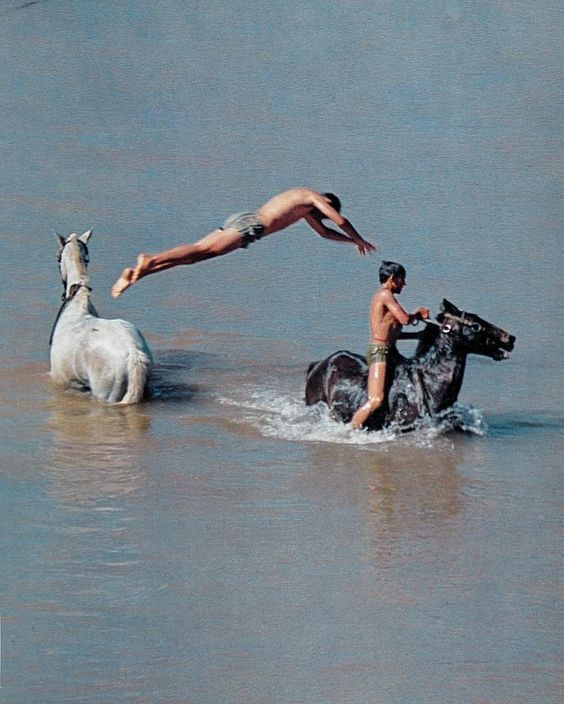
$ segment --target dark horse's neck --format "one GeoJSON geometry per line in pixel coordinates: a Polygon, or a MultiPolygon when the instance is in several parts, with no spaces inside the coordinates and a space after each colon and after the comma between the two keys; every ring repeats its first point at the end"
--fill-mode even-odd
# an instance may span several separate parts
{"type": "Polygon", "coordinates": [[[413,382],[416,383],[427,413],[435,414],[449,407],[457,400],[463,380],[467,354],[457,342],[455,337],[444,333],[434,326],[428,326],[424,333],[413,358],[407,362],[413,382]]]}

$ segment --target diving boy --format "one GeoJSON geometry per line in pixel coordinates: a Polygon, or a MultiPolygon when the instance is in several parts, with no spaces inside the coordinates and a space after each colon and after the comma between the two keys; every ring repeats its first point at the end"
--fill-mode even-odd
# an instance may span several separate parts
{"type": "Polygon", "coordinates": [[[135,268],[126,268],[112,288],[112,296],[117,297],[138,280],[150,274],[180,265],[192,264],[226,254],[240,248],[246,248],[251,243],[271,234],[286,228],[302,219],[321,237],[341,243],[353,244],[360,254],[370,253],[376,247],[361,236],[349,221],[340,214],[341,204],[338,197],[330,193],[320,193],[308,188],[294,188],[274,196],[254,213],[236,214],[227,219],[223,226],[215,230],[193,244],[184,244],[156,254],[139,254],[135,268]],[[339,232],[326,226],[323,220],[330,220],[343,232],[339,232]]]}

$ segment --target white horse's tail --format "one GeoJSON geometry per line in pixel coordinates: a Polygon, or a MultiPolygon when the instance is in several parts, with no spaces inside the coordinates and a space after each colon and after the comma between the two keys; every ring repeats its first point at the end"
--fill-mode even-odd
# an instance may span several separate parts
{"type": "Polygon", "coordinates": [[[152,366],[152,359],[150,354],[147,350],[136,348],[129,354],[128,365],[128,384],[126,392],[119,403],[123,405],[137,403],[143,399],[148,389],[148,384],[152,366]]]}

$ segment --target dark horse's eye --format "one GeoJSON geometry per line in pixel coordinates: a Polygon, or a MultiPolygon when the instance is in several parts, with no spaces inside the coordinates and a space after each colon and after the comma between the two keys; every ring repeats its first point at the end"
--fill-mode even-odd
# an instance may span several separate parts
{"type": "Polygon", "coordinates": [[[443,324],[443,326],[441,328],[441,332],[444,333],[448,333],[452,330],[452,326],[449,324],[443,324]]]}
{"type": "Polygon", "coordinates": [[[482,326],[480,325],[481,324],[476,322],[471,325],[471,329],[475,332],[479,332],[482,330],[482,326]]]}

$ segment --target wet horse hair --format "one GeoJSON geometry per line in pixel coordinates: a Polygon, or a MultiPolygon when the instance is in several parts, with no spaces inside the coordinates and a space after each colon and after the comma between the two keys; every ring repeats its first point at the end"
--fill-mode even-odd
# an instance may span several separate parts
{"type": "Polygon", "coordinates": [[[89,259],[88,242],[93,230],[89,230],[80,236],[73,234],[65,238],[58,234],[58,248],[57,255],[61,278],[64,286],[63,301],[54,323],[50,343],[50,376],[54,382],[66,388],[72,388],[90,392],[93,396],[109,403],[130,404],[139,402],[147,395],[153,361],[151,351],[141,332],[132,324],[124,320],[100,318],[92,303],[87,268],[89,259]]]}
{"type": "MultiPolygon", "coordinates": [[[[392,425],[410,429],[422,418],[436,416],[456,403],[463,381],[467,354],[479,354],[495,360],[507,359],[514,347],[515,337],[474,314],[461,311],[444,298],[437,322],[430,321],[418,337],[419,341],[414,357],[404,358],[395,348],[389,353],[385,389],[385,402],[366,420],[365,427],[373,431],[392,425]]],[[[304,400],[308,406],[323,402],[328,405],[334,418],[348,423],[354,413],[367,399],[367,379],[368,367],[364,356],[342,349],[308,367],[304,400]]],[[[405,338],[415,337],[408,333],[405,338]]]]}

